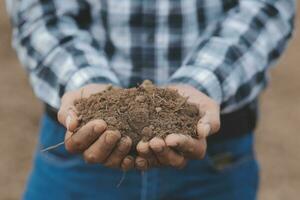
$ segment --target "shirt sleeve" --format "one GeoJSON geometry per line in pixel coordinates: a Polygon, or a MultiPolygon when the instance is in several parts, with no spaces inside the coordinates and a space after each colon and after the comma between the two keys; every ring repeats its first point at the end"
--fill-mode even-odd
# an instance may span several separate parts
{"type": "Polygon", "coordinates": [[[60,0],[7,0],[7,10],[11,17],[13,28],[13,45],[22,64],[29,74],[30,80],[36,95],[43,101],[55,108],[58,108],[60,104],[60,97],[67,91],[74,90],[88,83],[94,82],[101,83],[109,83],[120,86],[120,82],[115,74],[108,65],[108,61],[101,45],[92,35],[90,29],[94,22],[91,18],[91,11],[93,7],[88,1],[60,0]]]}
{"type": "Polygon", "coordinates": [[[295,4],[294,0],[240,0],[237,7],[229,11],[223,19],[217,22],[211,34],[199,40],[195,49],[191,52],[190,57],[171,77],[169,83],[180,83],[189,84],[202,91],[222,105],[222,113],[230,112],[239,108],[255,99],[266,85],[267,79],[267,70],[282,53],[288,41],[292,34],[295,9],[295,4]]]}

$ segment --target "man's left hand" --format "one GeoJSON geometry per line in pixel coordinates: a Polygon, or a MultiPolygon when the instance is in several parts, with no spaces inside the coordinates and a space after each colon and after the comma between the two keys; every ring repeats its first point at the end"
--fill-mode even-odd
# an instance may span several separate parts
{"type": "Polygon", "coordinates": [[[218,103],[203,93],[189,85],[171,85],[167,88],[175,89],[182,95],[188,97],[188,102],[198,106],[201,117],[197,125],[198,138],[196,139],[186,135],[178,134],[170,134],[164,139],[156,137],[147,142],[140,141],[137,146],[138,155],[135,164],[137,169],[143,170],[147,170],[154,167],[170,166],[177,168],[183,168],[189,159],[203,159],[205,155],[207,146],[206,141],[206,137],[211,134],[216,133],[220,127],[220,111],[218,103]]]}

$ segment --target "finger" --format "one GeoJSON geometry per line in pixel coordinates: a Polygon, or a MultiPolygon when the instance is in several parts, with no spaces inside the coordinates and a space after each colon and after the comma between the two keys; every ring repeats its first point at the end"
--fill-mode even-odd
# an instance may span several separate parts
{"type": "Polygon", "coordinates": [[[65,122],[65,128],[66,126],[67,130],[72,131],[74,131],[77,127],[79,123],[79,122],[76,112],[74,110],[76,109],[72,109],[72,108],[68,110],[68,114],[66,119],[65,122]]]}
{"type": "Polygon", "coordinates": [[[220,122],[219,107],[215,105],[213,105],[206,109],[203,113],[203,115],[199,121],[197,125],[197,131],[201,132],[197,134],[201,134],[202,129],[206,130],[205,131],[209,130],[209,134],[216,133],[220,128],[220,122]],[[208,129],[207,125],[211,126],[208,129]],[[200,127],[203,126],[200,124],[203,124],[204,127],[200,127]]]}
{"type": "Polygon", "coordinates": [[[59,122],[69,131],[73,131],[77,128],[78,124],[79,124],[77,115],[75,111],[75,107],[74,109],[73,106],[68,106],[68,109],[61,108],[58,113],[57,116],[59,122]]]}
{"type": "Polygon", "coordinates": [[[152,149],[156,156],[158,160],[161,164],[178,168],[181,168],[185,166],[186,162],[185,158],[181,155],[178,154],[167,146],[164,140],[160,138],[152,138],[154,139],[150,140],[150,148],[152,149]]]}
{"type": "Polygon", "coordinates": [[[78,125],[78,118],[76,114],[76,110],[74,104],[75,100],[88,97],[93,94],[96,93],[100,92],[104,90],[109,86],[106,85],[94,84],[90,84],[78,90],[68,92],[64,94],[61,100],[61,105],[57,115],[58,121],[62,124],[70,131],[74,131],[78,125]]]}
{"type": "Polygon", "coordinates": [[[153,156],[153,152],[152,154],[149,144],[149,142],[140,141],[139,143],[138,143],[136,148],[139,155],[145,158],[149,158],[149,157],[153,156]]]}
{"type": "Polygon", "coordinates": [[[68,151],[73,153],[82,152],[88,148],[92,143],[98,139],[100,135],[104,132],[107,126],[107,124],[102,120],[93,120],[82,127],[75,133],[77,134],[72,134],[72,132],[68,131],[65,137],[65,144],[66,148],[68,151]]]}
{"type": "Polygon", "coordinates": [[[67,130],[65,136],[64,140],[65,142],[66,145],[69,139],[70,141],[71,136],[75,133],[73,132],[71,132],[67,130]]]}
{"type": "MultiPolygon", "coordinates": [[[[137,146],[137,151],[138,153],[141,158],[146,159],[147,165],[147,169],[149,169],[155,167],[159,167],[160,165],[158,160],[153,152],[150,147],[149,142],[140,141],[137,146]]],[[[139,163],[136,163],[138,169],[143,170],[147,170],[142,167],[144,166],[139,166],[139,163]]],[[[143,163],[142,161],[141,163],[143,163]]]]}
{"type": "Polygon", "coordinates": [[[197,130],[198,138],[205,138],[211,134],[211,127],[209,123],[205,122],[199,120],[197,124],[197,130]]]}
{"type": "Polygon", "coordinates": [[[62,124],[70,131],[74,131],[78,125],[78,118],[76,112],[75,112],[76,110],[74,106],[74,100],[75,100],[77,96],[76,93],[72,92],[69,92],[63,96],[61,103],[61,106],[59,110],[57,115],[58,121],[62,124]]]}
{"type": "Polygon", "coordinates": [[[119,168],[121,164],[121,163],[125,157],[129,152],[131,148],[132,142],[132,141],[129,137],[125,136],[126,137],[122,137],[116,147],[112,152],[105,162],[104,165],[111,168],[119,168]]]}
{"type": "Polygon", "coordinates": [[[137,156],[135,164],[135,167],[139,170],[143,171],[147,170],[151,168],[158,167],[162,166],[161,165],[156,157],[153,153],[150,154],[152,155],[147,158],[141,156],[137,156]]]}
{"type": "Polygon", "coordinates": [[[104,163],[113,150],[117,144],[121,137],[121,135],[119,131],[106,130],[84,153],[84,159],[89,163],[104,163]]]}
{"type": "Polygon", "coordinates": [[[139,156],[137,156],[135,162],[135,166],[138,170],[145,171],[149,168],[149,165],[147,159],[139,156]]]}
{"type": "Polygon", "coordinates": [[[148,158],[149,159],[139,156],[138,155],[135,161],[135,165],[136,169],[143,171],[145,171],[155,167],[160,167],[161,165],[158,160],[155,156],[148,158]]]}
{"type": "Polygon", "coordinates": [[[165,139],[167,146],[175,149],[178,151],[183,153],[185,157],[196,159],[203,159],[205,155],[206,151],[206,147],[207,147],[205,139],[195,139],[189,136],[180,134],[170,134],[165,139]]]}
{"type": "Polygon", "coordinates": [[[121,164],[121,167],[123,171],[127,171],[133,168],[134,168],[134,159],[133,157],[128,155],[129,156],[126,156],[123,160],[121,164]]]}

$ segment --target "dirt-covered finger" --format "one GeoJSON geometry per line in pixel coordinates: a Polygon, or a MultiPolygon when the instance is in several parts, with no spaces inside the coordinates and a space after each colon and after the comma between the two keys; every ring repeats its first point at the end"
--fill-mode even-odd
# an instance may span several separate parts
{"type": "Polygon", "coordinates": [[[107,130],[84,152],[84,159],[89,163],[104,163],[118,143],[121,137],[121,134],[117,131],[107,130]]]}
{"type": "Polygon", "coordinates": [[[127,171],[133,168],[134,168],[134,158],[132,156],[128,155],[129,156],[126,156],[123,160],[121,164],[121,168],[123,171],[127,171]]]}
{"type": "Polygon", "coordinates": [[[181,153],[186,154],[191,154],[195,152],[195,147],[194,142],[192,137],[186,135],[178,134],[171,134],[167,136],[165,140],[167,146],[172,148],[175,149],[181,153]]]}
{"type": "Polygon", "coordinates": [[[119,168],[123,160],[128,154],[131,148],[132,142],[130,138],[126,136],[125,136],[121,138],[116,147],[112,152],[105,162],[104,165],[108,167],[115,168],[119,168]]]}
{"type": "Polygon", "coordinates": [[[206,150],[206,140],[204,139],[197,139],[193,138],[190,136],[188,136],[180,134],[171,134],[167,136],[165,140],[167,145],[168,146],[172,148],[177,150],[177,151],[182,153],[184,156],[185,157],[195,159],[201,159],[204,157],[206,150]]]}
{"type": "Polygon", "coordinates": [[[69,92],[64,95],[63,96],[61,100],[61,105],[59,110],[57,114],[57,118],[59,122],[65,126],[69,131],[72,131],[77,127],[78,123],[78,118],[76,112],[76,110],[74,106],[74,102],[78,97],[77,93],[74,90],[73,92],[69,92]]]}
{"type": "Polygon", "coordinates": [[[149,168],[149,164],[147,159],[139,156],[137,156],[135,160],[135,165],[136,169],[143,171],[145,171],[149,168]]]}
{"type": "Polygon", "coordinates": [[[153,153],[150,148],[149,143],[150,142],[140,141],[137,145],[137,147],[136,148],[139,155],[145,158],[150,158],[148,157],[154,156],[153,153]]]}
{"type": "Polygon", "coordinates": [[[197,131],[201,133],[201,128],[205,130],[209,130],[208,136],[210,134],[211,134],[215,133],[219,131],[221,125],[220,122],[220,114],[219,108],[217,105],[213,105],[212,108],[213,109],[207,110],[203,113],[203,115],[199,121],[197,125],[197,131]],[[209,125],[209,129],[208,127],[209,125]]]}
{"type": "Polygon", "coordinates": [[[71,152],[73,153],[82,152],[88,148],[94,141],[96,141],[106,128],[106,123],[102,120],[94,120],[85,125],[70,137],[65,139],[66,145],[66,149],[71,152]]]}
{"type": "Polygon", "coordinates": [[[209,123],[205,123],[200,121],[197,124],[197,133],[199,138],[204,138],[208,137],[211,133],[211,125],[209,123]]]}
{"type": "Polygon", "coordinates": [[[156,157],[156,156],[152,155],[154,156],[147,158],[139,156],[138,155],[135,161],[135,168],[139,170],[144,171],[148,170],[152,168],[160,167],[163,165],[161,165],[156,157]]]}
{"type": "Polygon", "coordinates": [[[159,138],[153,138],[150,142],[150,146],[154,153],[155,153],[156,157],[158,160],[162,165],[171,166],[176,168],[180,168],[185,165],[186,162],[184,157],[181,155],[180,155],[168,147],[163,139],[159,138]]]}

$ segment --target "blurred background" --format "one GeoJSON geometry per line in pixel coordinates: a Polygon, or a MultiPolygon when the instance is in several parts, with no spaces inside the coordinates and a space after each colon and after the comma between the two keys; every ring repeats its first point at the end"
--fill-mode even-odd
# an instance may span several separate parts
{"type": "MultiPolygon", "coordinates": [[[[281,59],[277,68],[273,69],[271,75],[272,79],[269,87],[262,96],[261,101],[261,113],[259,125],[256,134],[256,147],[257,155],[261,165],[261,182],[259,196],[259,200],[298,200],[300,195],[300,136],[299,132],[300,128],[300,33],[296,31],[287,51],[281,59]]],[[[34,96],[27,79],[26,74],[20,66],[14,52],[11,47],[11,33],[8,19],[5,10],[4,1],[0,1],[0,114],[0,200],[14,200],[19,198],[23,191],[27,176],[31,167],[31,162],[38,135],[39,118],[42,113],[42,108],[41,104],[34,96]]],[[[300,27],[300,17],[298,16],[296,27],[300,27]]],[[[300,13],[300,7],[298,3],[298,10],[300,13]]]]}

